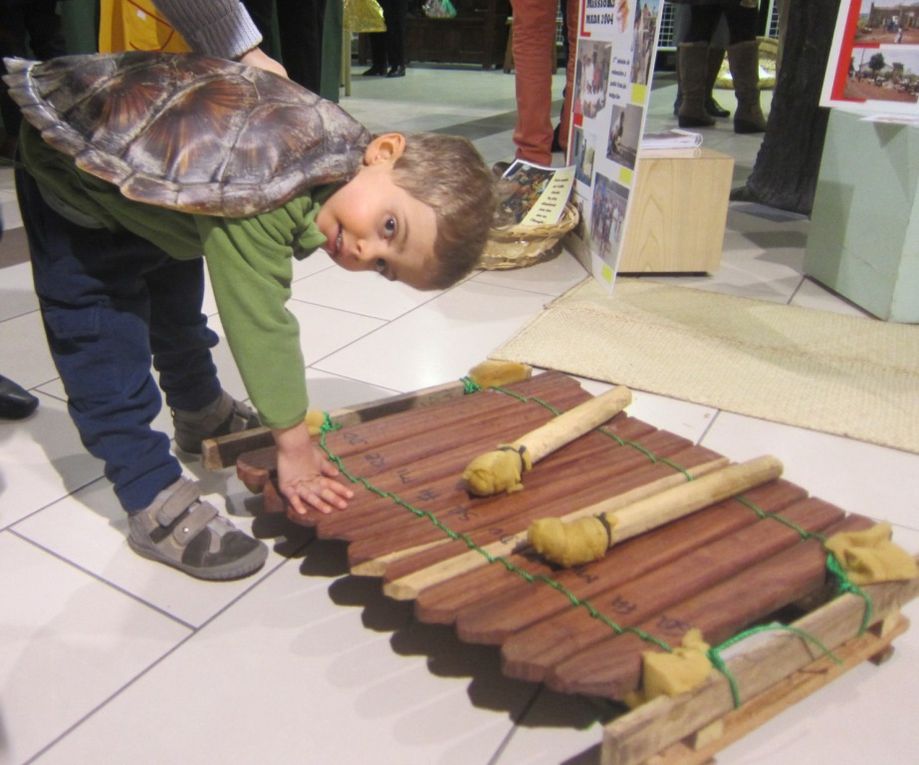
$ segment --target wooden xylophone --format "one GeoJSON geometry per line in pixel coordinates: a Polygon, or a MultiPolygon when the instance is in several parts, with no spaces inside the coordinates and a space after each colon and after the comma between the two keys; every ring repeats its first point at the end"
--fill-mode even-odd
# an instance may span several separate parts
{"type": "MultiPolygon", "coordinates": [[[[287,513],[292,522],[314,527],[319,539],[346,540],[350,570],[357,575],[381,577],[387,596],[411,601],[421,622],[453,625],[462,641],[500,646],[504,673],[513,678],[542,682],[559,691],[621,700],[641,686],[642,653],[679,645],[689,628],[699,628],[709,644],[716,645],[785,609],[824,603],[835,593],[820,537],[870,527],[873,522],[814,497],[785,479],[774,480],[612,547],[601,560],[566,570],[547,563],[522,542],[497,555],[491,551],[541,517],[563,515],[613,496],[687,482],[686,472],[728,462],[719,454],[623,413],[545,458],[525,476],[523,491],[488,497],[472,497],[460,478],[464,467],[474,457],[539,426],[590,397],[573,378],[552,371],[503,389],[436,397],[398,412],[324,432],[321,442],[355,484],[356,493],[347,510],[329,515],[287,513]],[[456,562],[471,556],[479,561],[454,575],[456,562]]],[[[287,511],[273,484],[275,450],[269,446],[245,452],[237,459],[237,472],[249,489],[263,493],[266,513],[287,511]]],[[[914,581],[907,588],[891,589],[889,608],[875,607],[875,620],[884,620],[918,588],[914,581]]],[[[831,642],[834,646],[857,634],[864,604],[849,594],[852,630],[831,642]]],[[[722,687],[718,702],[707,702],[717,716],[731,710],[722,687]]],[[[797,664],[819,659],[820,653],[806,647],[797,664]]],[[[617,754],[615,762],[642,761],[617,754]]]]}

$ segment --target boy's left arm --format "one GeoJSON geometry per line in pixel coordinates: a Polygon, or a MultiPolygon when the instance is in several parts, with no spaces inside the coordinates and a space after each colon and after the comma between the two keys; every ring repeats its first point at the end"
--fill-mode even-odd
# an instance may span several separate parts
{"type": "Polygon", "coordinates": [[[308,405],[299,325],[295,316],[286,308],[292,277],[292,258],[295,248],[313,249],[326,241],[312,223],[319,206],[304,198],[269,213],[244,219],[220,219],[201,216],[197,219],[220,317],[231,350],[249,394],[264,424],[272,430],[278,450],[279,488],[297,512],[305,512],[308,505],[323,513],[343,508],[352,491],[337,480],[338,471],[312,441],[304,421],[308,405]]]}

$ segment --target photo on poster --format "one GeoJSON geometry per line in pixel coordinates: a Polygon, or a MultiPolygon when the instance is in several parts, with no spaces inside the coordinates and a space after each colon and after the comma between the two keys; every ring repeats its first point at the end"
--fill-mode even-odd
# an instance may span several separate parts
{"type": "Polygon", "coordinates": [[[587,226],[588,212],[585,208],[585,204],[583,198],[574,196],[572,201],[578,213],[578,221],[575,227],[569,234],[569,241],[573,239],[578,241],[582,247],[587,241],[587,226]]]}
{"type": "Polygon", "coordinates": [[[572,133],[573,139],[573,162],[575,169],[575,177],[578,182],[588,187],[591,185],[594,166],[595,151],[592,143],[588,141],[584,131],[581,127],[575,126],[572,133]]]}
{"type": "Polygon", "coordinates": [[[635,167],[639,144],[641,137],[643,110],[640,106],[628,104],[624,106],[613,106],[611,110],[611,121],[607,145],[606,158],[630,169],[635,167]]]}
{"type": "Polygon", "coordinates": [[[866,119],[912,123],[919,122],[919,5],[887,0],[841,0],[819,105],[866,115],[866,119]]]}
{"type": "Polygon", "coordinates": [[[637,156],[653,74],[658,22],[663,0],[584,0],[581,10],[576,53],[569,161],[575,168],[573,202],[581,214],[581,223],[568,238],[569,249],[600,282],[611,289],[615,278],[620,239],[625,236],[627,204],[638,172],[637,156]]]}
{"type": "Polygon", "coordinates": [[[860,101],[883,101],[913,103],[919,102],[919,48],[905,48],[894,45],[881,45],[877,47],[853,47],[849,72],[843,94],[845,98],[860,101]]]}
{"type": "Polygon", "coordinates": [[[573,167],[547,167],[516,159],[504,173],[496,185],[497,202],[493,226],[532,225],[553,225],[559,221],[569,198],[574,179],[573,167]]]}
{"type": "Polygon", "coordinates": [[[865,3],[861,4],[858,26],[854,38],[855,44],[912,45],[919,45],[919,5],[901,0],[871,0],[865,9],[865,3]]]}
{"type": "Polygon", "coordinates": [[[654,55],[657,24],[661,0],[644,0],[636,3],[634,14],[633,32],[631,80],[634,84],[648,85],[654,55]]]}
{"type": "Polygon", "coordinates": [[[615,264],[627,207],[629,193],[628,189],[597,172],[591,206],[590,237],[596,253],[603,261],[612,266],[615,264]]]}
{"type": "Polygon", "coordinates": [[[612,48],[610,43],[601,41],[587,41],[578,45],[575,70],[574,93],[572,108],[575,117],[594,118],[605,107],[609,85],[610,61],[612,48]]]}

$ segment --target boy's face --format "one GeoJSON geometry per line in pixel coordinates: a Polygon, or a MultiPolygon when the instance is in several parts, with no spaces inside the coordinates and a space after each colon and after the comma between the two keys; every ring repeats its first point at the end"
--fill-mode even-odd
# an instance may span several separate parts
{"type": "Polygon", "coordinates": [[[434,210],[397,185],[393,179],[393,165],[404,149],[404,137],[399,134],[385,134],[373,140],[365,153],[364,162],[356,177],[332,195],[322,206],[316,218],[316,224],[327,241],[325,249],[336,264],[350,271],[374,270],[391,280],[397,280],[419,289],[431,289],[430,280],[433,272],[434,246],[437,230],[434,210]]]}

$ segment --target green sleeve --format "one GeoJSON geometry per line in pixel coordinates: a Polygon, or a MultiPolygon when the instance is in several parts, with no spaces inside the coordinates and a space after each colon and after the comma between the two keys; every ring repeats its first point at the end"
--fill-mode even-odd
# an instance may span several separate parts
{"type": "Polygon", "coordinates": [[[196,218],[221,321],[232,353],[252,401],[265,425],[274,428],[286,428],[302,420],[308,407],[305,377],[305,365],[300,345],[299,325],[295,317],[285,306],[289,298],[294,254],[313,250],[325,241],[314,224],[319,205],[304,195],[269,213],[242,219],[227,219],[204,216],[196,218]]]}

